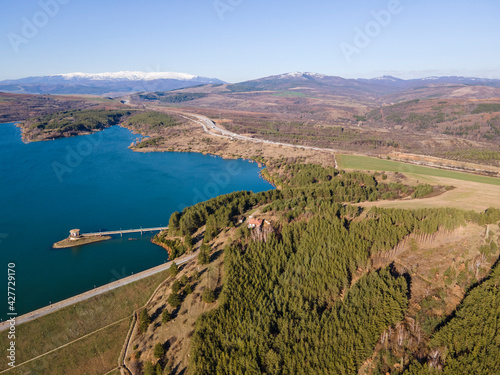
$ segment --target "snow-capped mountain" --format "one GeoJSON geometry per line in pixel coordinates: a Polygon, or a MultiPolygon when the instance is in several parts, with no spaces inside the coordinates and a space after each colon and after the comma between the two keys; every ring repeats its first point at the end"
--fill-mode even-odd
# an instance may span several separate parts
{"type": "Polygon", "coordinates": [[[315,73],[292,72],[283,74],[270,76],[226,86],[231,90],[235,92],[304,90],[310,94],[312,89],[316,94],[333,95],[361,98],[369,100],[387,95],[393,95],[419,87],[433,89],[452,85],[500,87],[500,80],[469,77],[433,77],[407,80],[388,75],[369,79],[364,78],[356,79],[348,79],[336,76],[331,76],[315,73]]]}
{"type": "Polygon", "coordinates": [[[18,93],[41,94],[95,94],[97,95],[119,93],[127,93],[147,91],[165,91],[207,84],[220,84],[225,83],[219,79],[203,77],[185,73],[167,72],[151,72],[129,71],[123,71],[119,72],[93,73],[80,73],[82,72],[60,74],[45,76],[30,77],[14,80],[6,80],[0,82],[0,91],[18,93]]]}
{"type": "Polygon", "coordinates": [[[197,78],[203,79],[203,77],[199,77],[191,74],[171,72],[152,72],[130,71],[121,71],[119,72],[93,73],[83,73],[79,72],[53,75],[49,77],[61,77],[68,80],[75,79],[100,80],[126,80],[130,81],[164,79],[187,80],[191,80],[197,78]]]}
{"type": "Polygon", "coordinates": [[[280,79],[284,79],[297,78],[307,79],[307,77],[320,78],[328,77],[327,76],[323,74],[307,72],[290,72],[292,73],[287,73],[276,76],[272,76],[272,78],[280,79]]]}

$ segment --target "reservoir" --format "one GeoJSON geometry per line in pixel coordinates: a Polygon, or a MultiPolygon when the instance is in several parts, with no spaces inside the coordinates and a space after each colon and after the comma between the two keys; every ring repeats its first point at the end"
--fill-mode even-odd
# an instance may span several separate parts
{"type": "MultiPolygon", "coordinates": [[[[22,142],[20,129],[13,124],[0,124],[0,264],[4,270],[7,284],[7,265],[15,262],[16,280],[16,312],[22,314],[163,263],[169,258],[164,249],[150,243],[151,234],[134,234],[114,237],[107,241],[69,249],[52,249],[52,244],[68,236],[70,229],[77,228],[85,232],[167,226],[170,214],[193,204],[222,194],[243,190],[258,192],[272,189],[271,185],[261,178],[257,164],[242,160],[230,160],[194,153],[175,153],[171,152],[145,153],[134,152],[127,148],[137,136],[126,129],[116,126],[95,134],[28,144],[22,142]]],[[[6,320],[7,304],[6,298],[1,318],[6,320]]]]}

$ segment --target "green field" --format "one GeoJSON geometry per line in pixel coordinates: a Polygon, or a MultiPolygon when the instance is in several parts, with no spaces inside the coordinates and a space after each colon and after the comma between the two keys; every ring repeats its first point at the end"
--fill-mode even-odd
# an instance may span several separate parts
{"type": "Polygon", "coordinates": [[[466,173],[453,171],[443,170],[435,168],[419,166],[387,160],[362,156],[348,155],[336,155],[339,168],[344,169],[356,169],[370,171],[386,171],[408,173],[448,178],[500,186],[500,179],[491,177],[482,176],[466,173]]]}

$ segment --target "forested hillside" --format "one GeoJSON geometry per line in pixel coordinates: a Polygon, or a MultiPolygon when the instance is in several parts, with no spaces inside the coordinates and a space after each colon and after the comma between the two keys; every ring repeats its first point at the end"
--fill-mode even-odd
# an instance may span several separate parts
{"type": "Polygon", "coordinates": [[[29,140],[41,140],[73,136],[85,133],[101,130],[120,123],[124,119],[131,114],[131,111],[121,110],[91,109],[77,110],[64,111],[33,118],[23,123],[24,137],[29,140]]]}
{"type": "Polygon", "coordinates": [[[372,352],[375,344],[385,327],[395,323],[405,315],[407,301],[407,286],[405,278],[391,275],[387,269],[367,275],[350,288],[351,276],[358,264],[367,254],[367,242],[359,239],[359,234],[347,230],[334,207],[324,207],[324,215],[318,215],[307,223],[299,222],[285,225],[278,236],[273,236],[266,242],[246,241],[227,250],[225,267],[227,274],[218,309],[202,318],[198,323],[192,345],[193,373],[200,374],[229,373],[308,374],[355,373],[361,364],[372,352]]]}
{"type": "MultiPolygon", "coordinates": [[[[373,208],[367,211],[345,203],[381,199],[386,193],[401,197],[426,195],[427,187],[414,188],[400,184],[380,184],[374,175],[344,172],[313,165],[278,163],[269,168],[266,177],[282,188],[261,193],[241,192],[220,196],[171,215],[168,234],[157,235],[156,240],[170,247],[172,258],[188,252],[196,241],[202,241],[199,258],[200,265],[210,262],[210,245],[231,228],[234,236],[224,250],[224,275],[222,291],[204,289],[202,294],[209,301],[218,300],[218,307],[198,319],[191,341],[190,374],[345,374],[428,373],[430,363],[435,368],[443,367],[446,374],[473,373],[500,368],[492,356],[497,352],[500,338],[495,329],[500,312],[497,289],[498,270],[484,283],[471,290],[456,313],[447,319],[438,318],[438,295],[447,300],[445,291],[438,286],[427,296],[413,297],[416,272],[406,271],[395,265],[390,256],[402,241],[414,237],[431,238],[441,232],[451,233],[459,227],[497,225],[500,220],[500,210],[490,209],[482,213],[443,208],[410,210],[373,208]],[[269,221],[261,228],[249,228],[245,222],[250,212],[269,221]],[[374,259],[387,259],[384,265],[374,259]]],[[[489,235],[487,244],[481,247],[482,260],[478,267],[487,267],[487,259],[499,256],[495,238],[489,235]]],[[[467,276],[467,282],[460,274],[461,285],[471,285],[474,279],[467,276]]],[[[450,267],[446,276],[451,284],[453,271],[450,267]]],[[[480,274],[475,268],[476,281],[480,274]]]]}
{"type": "Polygon", "coordinates": [[[382,333],[390,326],[396,325],[405,316],[410,286],[405,278],[397,274],[391,274],[387,268],[369,272],[356,281],[353,276],[360,267],[369,268],[369,259],[373,254],[389,250],[409,233],[434,233],[441,227],[452,229],[469,221],[486,222],[499,221],[500,213],[495,210],[482,215],[446,209],[409,211],[373,209],[365,219],[349,218],[353,211],[338,205],[323,201],[314,201],[310,207],[309,220],[296,220],[285,224],[265,242],[251,240],[251,230],[242,230],[239,242],[226,250],[226,277],[218,309],[201,318],[197,326],[192,344],[193,373],[200,374],[226,373],[309,374],[355,374],[371,355],[382,333]]]}
{"type": "Polygon", "coordinates": [[[422,364],[416,362],[411,365],[406,375],[427,374],[432,370],[440,369],[444,375],[466,374],[485,375],[500,373],[500,337],[498,324],[500,319],[500,293],[499,289],[500,277],[500,268],[497,264],[489,277],[481,284],[471,290],[450,320],[437,331],[430,342],[431,356],[422,364]]]}

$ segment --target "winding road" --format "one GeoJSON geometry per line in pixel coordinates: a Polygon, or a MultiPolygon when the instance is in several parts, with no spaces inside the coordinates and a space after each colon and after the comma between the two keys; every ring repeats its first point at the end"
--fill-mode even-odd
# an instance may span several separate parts
{"type": "Polygon", "coordinates": [[[146,107],[149,109],[154,110],[158,110],[160,109],[165,112],[175,113],[177,115],[194,122],[202,126],[204,132],[213,136],[216,136],[232,140],[236,139],[237,140],[248,141],[258,143],[288,147],[332,153],[335,164],[335,168],[339,168],[334,154],[339,151],[329,148],[322,148],[310,146],[298,145],[273,141],[250,137],[231,132],[220,127],[206,116],[191,113],[176,111],[169,111],[168,109],[155,107],[146,107]]]}
{"type": "Polygon", "coordinates": [[[335,168],[338,167],[336,159],[334,154],[339,151],[333,149],[299,145],[277,142],[256,138],[245,136],[228,131],[220,127],[210,119],[204,116],[193,114],[189,114],[197,119],[193,120],[201,125],[206,133],[213,135],[231,139],[236,139],[245,141],[249,141],[259,143],[289,147],[312,150],[323,152],[332,152],[335,162],[335,168]]]}

